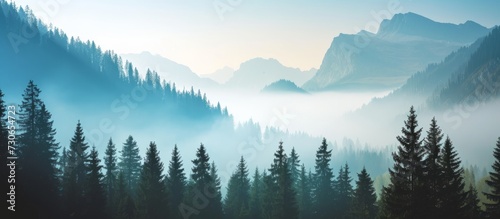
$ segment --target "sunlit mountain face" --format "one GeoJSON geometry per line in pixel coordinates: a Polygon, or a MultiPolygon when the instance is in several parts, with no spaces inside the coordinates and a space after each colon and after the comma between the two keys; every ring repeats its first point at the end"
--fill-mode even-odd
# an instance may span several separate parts
{"type": "Polygon", "coordinates": [[[1,185],[7,197],[1,213],[9,218],[357,218],[500,218],[500,116],[500,28],[496,2],[370,2],[361,6],[329,1],[307,2],[216,1],[205,3],[192,1],[102,2],[46,1],[0,1],[0,157],[4,162],[1,185]]]}

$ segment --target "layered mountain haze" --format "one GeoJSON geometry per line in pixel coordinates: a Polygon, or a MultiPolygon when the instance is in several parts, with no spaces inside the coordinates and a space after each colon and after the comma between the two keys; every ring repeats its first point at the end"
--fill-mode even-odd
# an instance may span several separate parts
{"type": "Polygon", "coordinates": [[[436,22],[413,13],[397,14],[391,19],[382,21],[378,32],[374,34],[364,31],[354,34],[341,34],[334,39],[324,58],[320,68],[314,77],[302,86],[307,90],[313,91],[334,89],[369,90],[377,89],[390,90],[401,86],[412,74],[425,68],[428,64],[438,62],[457,49],[470,44],[480,37],[486,35],[489,30],[481,25],[470,21],[460,25],[436,22]]]}

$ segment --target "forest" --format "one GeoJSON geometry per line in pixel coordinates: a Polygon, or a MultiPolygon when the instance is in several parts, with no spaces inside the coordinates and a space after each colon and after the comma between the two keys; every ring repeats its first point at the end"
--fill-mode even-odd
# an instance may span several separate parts
{"type": "Polygon", "coordinates": [[[452,140],[446,137],[434,118],[430,123],[430,128],[424,134],[418,124],[416,111],[411,107],[397,140],[400,144],[392,154],[393,166],[389,167],[390,183],[377,196],[371,175],[363,168],[354,179],[350,177],[351,171],[347,162],[336,174],[331,168],[332,151],[325,138],[319,145],[316,152],[314,167],[307,167],[301,163],[299,154],[293,149],[287,154],[283,142],[278,142],[276,151],[268,169],[251,171],[242,156],[227,185],[222,185],[217,168],[202,143],[196,151],[196,158],[191,161],[193,166],[191,170],[186,170],[178,146],[174,146],[168,166],[160,159],[158,146],[151,141],[143,158],[140,153],[137,143],[132,136],[128,136],[119,152],[115,140],[110,138],[103,157],[86,141],[82,126],[79,120],[68,147],[62,147],[55,136],[52,117],[40,95],[41,89],[31,80],[22,94],[22,101],[18,106],[6,105],[3,100],[4,95],[0,90],[0,109],[1,127],[0,138],[1,156],[7,163],[0,177],[4,179],[2,187],[8,199],[3,209],[8,218],[241,218],[273,218],[278,219],[301,218],[500,218],[500,137],[493,149],[494,162],[487,183],[491,192],[486,193],[487,202],[481,204],[474,186],[465,187],[464,172],[459,155],[455,149],[452,140]],[[223,186],[227,191],[224,198],[221,191],[223,186]]]}

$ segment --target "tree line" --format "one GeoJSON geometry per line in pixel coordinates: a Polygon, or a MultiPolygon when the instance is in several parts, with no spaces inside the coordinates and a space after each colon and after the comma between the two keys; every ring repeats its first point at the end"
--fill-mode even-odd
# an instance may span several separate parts
{"type": "MultiPolygon", "coordinates": [[[[177,145],[173,150],[167,167],[160,159],[158,146],[154,142],[150,142],[144,157],[140,156],[138,145],[132,136],[128,136],[119,152],[113,139],[109,139],[104,154],[101,158],[95,147],[90,147],[86,141],[82,126],[79,120],[68,147],[62,148],[55,138],[56,133],[50,113],[39,96],[40,90],[31,80],[24,91],[18,110],[18,127],[16,135],[16,151],[19,158],[16,168],[16,211],[12,212],[3,207],[9,218],[221,218],[255,219],[274,218],[280,219],[299,218],[500,218],[500,137],[494,150],[495,163],[487,183],[492,192],[485,194],[489,200],[482,211],[475,187],[464,188],[464,177],[460,159],[450,139],[443,134],[435,119],[431,121],[430,127],[424,138],[418,125],[416,112],[412,107],[402,129],[402,134],[398,136],[399,146],[393,154],[394,165],[389,170],[391,183],[384,188],[378,199],[369,173],[363,167],[353,182],[348,164],[343,165],[336,175],[331,167],[332,151],[324,138],[316,152],[315,163],[313,171],[305,167],[293,147],[289,154],[285,153],[283,142],[279,143],[270,167],[264,170],[254,169],[252,176],[243,156],[229,179],[226,195],[222,197],[221,184],[215,163],[211,160],[203,143],[197,150],[191,171],[186,171],[177,145]]],[[[7,158],[8,123],[5,119],[7,110],[0,90],[0,112],[1,124],[0,139],[2,158],[7,158]]],[[[6,180],[9,169],[3,169],[1,178],[6,180]]],[[[2,188],[8,189],[7,181],[3,180],[2,188]]]]}

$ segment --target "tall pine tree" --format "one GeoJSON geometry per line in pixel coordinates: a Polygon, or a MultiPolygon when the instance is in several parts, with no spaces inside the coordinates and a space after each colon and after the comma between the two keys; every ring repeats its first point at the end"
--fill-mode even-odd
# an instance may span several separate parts
{"type": "Polygon", "coordinates": [[[183,216],[180,214],[179,207],[184,198],[184,193],[186,189],[186,178],[180,154],[176,144],[172,152],[172,157],[168,169],[167,186],[169,206],[169,212],[172,219],[179,219],[183,216]]]}
{"type": "Polygon", "coordinates": [[[441,217],[460,218],[465,214],[464,209],[466,195],[464,192],[464,188],[463,169],[461,166],[461,162],[456,151],[455,150],[450,139],[448,137],[445,141],[444,146],[442,150],[442,155],[439,160],[439,164],[442,169],[442,174],[440,174],[440,178],[435,181],[439,181],[442,183],[442,187],[437,191],[439,195],[440,202],[440,206],[441,217]]]}
{"type": "Polygon", "coordinates": [[[290,156],[288,161],[291,175],[291,179],[294,186],[294,189],[296,189],[299,176],[300,172],[300,163],[299,156],[296,151],[294,147],[293,147],[290,153],[290,156]]]}
{"type": "Polygon", "coordinates": [[[221,189],[221,181],[217,173],[217,168],[214,162],[212,162],[210,166],[210,177],[212,180],[209,186],[205,192],[208,197],[211,198],[209,206],[210,213],[210,217],[213,218],[224,218],[221,189]]]}
{"type": "Polygon", "coordinates": [[[55,140],[56,131],[53,127],[53,122],[51,116],[42,100],[39,98],[40,90],[31,80],[24,92],[22,103],[19,108],[18,132],[19,136],[17,142],[19,146],[19,194],[18,203],[20,214],[29,213],[26,217],[57,217],[59,202],[59,174],[57,169],[58,153],[59,145],[55,140]],[[31,182],[38,182],[34,184],[31,182]]]}
{"type": "Polygon", "coordinates": [[[347,162],[342,168],[341,166],[339,173],[337,181],[337,193],[336,191],[337,197],[336,216],[340,218],[347,218],[350,210],[354,191],[353,190],[351,183],[352,179],[349,175],[350,173],[349,168],[347,162]]]}
{"type": "Polygon", "coordinates": [[[106,171],[104,181],[105,181],[106,201],[107,208],[109,212],[114,214],[116,212],[118,203],[115,202],[116,198],[115,196],[116,194],[117,175],[118,173],[117,166],[116,147],[111,138],[110,138],[107,145],[105,152],[104,162],[106,171]]]}
{"type": "Polygon", "coordinates": [[[462,217],[462,218],[467,219],[478,219],[483,218],[484,214],[482,210],[481,211],[480,201],[478,197],[477,191],[474,186],[470,183],[469,188],[469,189],[466,193],[465,204],[464,209],[464,213],[462,217]]]}
{"type": "Polygon", "coordinates": [[[138,189],[138,193],[139,217],[144,219],[153,218],[160,218],[167,217],[168,213],[166,210],[168,206],[163,172],[163,163],[160,161],[159,152],[155,143],[151,142],[147,151],[143,166],[142,167],[138,189]]]}
{"type": "Polygon", "coordinates": [[[129,136],[123,146],[121,153],[119,165],[120,169],[123,173],[123,176],[125,180],[129,195],[131,195],[131,197],[135,197],[135,193],[140,174],[141,168],[141,158],[139,154],[139,149],[137,143],[132,136],[129,136]]]}
{"type": "Polygon", "coordinates": [[[249,218],[249,201],[250,197],[249,195],[250,185],[250,181],[248,177],[248,170],[245,162],[242,156],[237,167],[237,169],[232,175],[229,181],[227,189],[227,194],[224,202],[225,204],[225,213],[228,218],[232,218],[239,219],[249,218]]]}
{"type": "Polygon", "coordinates": [[[106,194],[104,186],[104,176],[101,171],[102,167],[100,163],[101,161],[98,157],[98,153],[95,147],[93,147],[90,153],[89,158],[87,178],[88,179],[87,184],[85,191],[86,199],[87,200],[86,205],[87,206],[85,218],[94,218],[98,219],[100,218],[104,219],[108,217],[106,213],[106,194]]]}
{"type": "Polygon", "coordinates": [[[261,175],[259,172],[258,168],[256,168],[253,177],[253,179],[250,191],[250,200],[249,204],[250,214],[250,218],[255,219],[262,219],[262,210],[263,184],[261,175]]]}
{"type": "MultiPolygon", "coordinates": [[[[8,141],[8,127],[6,121],[7,110],[3,99],[4,95],[1,89],[0,92],[0,159],[6,159],[7,155],[8,146],[12,146],[13,142],[9,144],[8,141]]],[[[0,175],[1,179],[3,179],[0,185],[2,189],[0,190],[2,194],[6,194],[10,192],[7,178],[9,174],[10,168],[5,165],[1,167],[0,175]]],[[[8,206],[8,202],[5,202],[1,205],[2,209],[0,212],[4,213],[1,215],[6,215],[9,213],[15,213],[7,210],[8,206]]],[[[4,164],[8,161],[6,161],[2,164],[4,164]]]]}
{"type": "Polygon", "coordinates": [[[353,218],[362,219],[374,219],[377,214],[377,210],[375,205],[377,196],[376,198],[375,190],[373,186],[373,181],[370,177],[365,168],[363,167],[362,171],[358,175],[358,179],[356,182],[356,187],[354,193],[353,204],[351,210],[353,218]]]}
{"type": "Polygon", "coordinates": [[[324,137],[322,143],[317,151],[316,155],[315,174],[315,184],[316,186],[313,192],[313,196],[315,209],[314,210],[315,218],[321,219],[332,218],[333,196],[334,191],[332,187],[333,173],[330,164],[332,153],[332,151],[328,149],[328,145],[324,137]]]}
{"type": "Polygon", "coordinates": [[[282,219],[298,218],[298,210],[296,204],[296,195],[293,187],[289,165],[288,160],[283,148],[283,142],[280,142],[277,150],[274,155],[275,156],[274,161],[269,170],[274,182],[277,186],[277,190],[275,192],[275,196],[273,204],[273,218],[282,219]]]}
{"type": "Polygon", "coordinates": [[[297,183],[297,195],[299,214],[299,218],[301,219],[305,219],[312,218],[312,183],[310,179],[312,177],[310,172],[309,175],[306,171],[304,164],[302,164],[297,183]]]}
{"type": "Polygon", "coordinates": [[[486,182],[492,191],[488,193],[484,193],[486,196],[492,203],[485,203],[487,215],[491,218],[500,218],[500,139],[499,137],[493,154],[495,161],[492,167],[493,171],[489,173],[490,177],[486,182]]]}
{"type": "Polygon", "coordinates": [[[391,218],[426,218],[426,209],[422,206],[426,206],[425,194],[424,190],[423,177],[424,166],[423,161],[424,151],[421,145],[420,137],[422,129],[418,128],[417,116],[412,106],[408,118],[404,123],[405,125],[402,129],[402,135],[397,137],[399,144],[396,153],[393,153],[394,164],[393,168],[389,170],[391,178],[391,183],[386,191],[389,209],[391,218]]]}
{"type": "Polygon", "coordinates": [[[427,135],[423,142],[425,153],[425,157],[424,161],[425,169],[424,179],[425,187],[428,191],[424,191],[428,194],[427,203],[427,212],[435,218],[440,218],[444,217],[442,210],[439,209],[443,203],[442,204],[443,200],[439,197],[441,193],[440,188],[441,190],[442,185],[440,185],[441,179],[442,169],[439,161],[441,154],[441,150],[443,135],[441,130],[437,123],[436,119],[434,117],[431,122],[429,130],[427,131],[427,135]]]}

